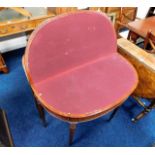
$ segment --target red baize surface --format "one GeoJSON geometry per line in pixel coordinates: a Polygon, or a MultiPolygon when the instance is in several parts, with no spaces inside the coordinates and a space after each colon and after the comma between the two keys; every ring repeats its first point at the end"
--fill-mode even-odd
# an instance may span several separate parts
{"type": "Polygon", "coordinates": [[[52,109],[54,109],[60,113],[65,114],[82,115],[84,114],[100,112],[114,107],[128,97],[135,87],[137,82],[137,76],[135,71],[129,63],[116,52],[117,47],[116,44],[116,38],[113,27],[105,15],[88,11],[88,12],[75,13],[55,18],[43,25],[35,32],[31,38],[31,42],[27,48],[26,62],[28,65],[28,69],[32,84],[37,94],[46,105],[52,109]]]}

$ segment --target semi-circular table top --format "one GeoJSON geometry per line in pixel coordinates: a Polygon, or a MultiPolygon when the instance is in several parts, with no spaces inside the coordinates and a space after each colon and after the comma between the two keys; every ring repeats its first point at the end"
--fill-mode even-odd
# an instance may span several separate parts
{"type": "Polygon", "coordinates": [[[133,92],[137,85],[138,80],[136,71],[130,63],[117,52],[116,35],[113,27],[110,21],[105,14],[92,11],[82,11],[63,15],[50,19],[37,28],[30,37],[24,58],[24,67],[30,83],[35,95],[44,107],[53,114],[68,119],[82,119],[104,114],[108,111],[110,111],[120,105],[133,92]]]}

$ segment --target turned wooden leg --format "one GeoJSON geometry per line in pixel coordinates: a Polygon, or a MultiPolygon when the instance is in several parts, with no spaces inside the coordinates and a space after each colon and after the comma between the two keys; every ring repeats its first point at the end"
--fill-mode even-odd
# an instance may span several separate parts
{"type": "Polygon", "coordinates": [[[41,120],[43,123],[44,127],[48,126],[47,125],[47,122],[46,122],[44,109],[40,103],[38,103],[37,98],[36,98],[34,93],[32,89],[31,90],[34,97],[34,101],[39,114],[39,116],[41,120]]]}
{"type": "Polygon", "coordinates": [[[70,132],[69,135],[69,145],[71,145],[73,141],[74,136],[76,128],[76,123],[70,123],[69,132],[70,132]]]}
{"type": "Polygon", "coordinates": [[[44,126],[46,127],[47,126],[47,122],[46,122],[44,109],[41,104],[38,103],[36,98],[35,97],[34,95],[35,102],[39,115],[39,116],[42,121],[44,126]]]}
{"type": "Polygon", "coordinates": [[[144,109],[143,111],[134,118],[132,118],[132,122],[134,122],[134,123],[141,119],[142,118],[154,108],[155,108],[155,100],[153,100],[149,106],[145,108],[144,109]]]}
{"type": "Polygon", "coordinates": [[[107,121],[111,121],[115,115],[119,108],[118,106],[116,109],[115,108],[107,121]]]}

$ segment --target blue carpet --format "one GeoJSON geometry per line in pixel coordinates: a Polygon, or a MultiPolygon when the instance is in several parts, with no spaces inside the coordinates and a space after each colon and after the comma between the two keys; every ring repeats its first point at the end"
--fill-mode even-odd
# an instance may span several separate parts
{"type": "MultiPolygon", "coordinates": [[[[10,70],[9,74],[0,74],[0,107],[6,111],[10,125],[15,145],[16,146],[68,146],[68,124],[53,117],[46,113],[46,117],[48,124],[46,128],[42,126],[42,124],[38,116],[38,113],[35,107],[34,102],[33,96],[22,67],[21,60],[22,56],[24,52],[24,49],[18,49],[20,50],[10,52],[3,55],[10,70]]],[[[121,107],[114,118],[109,122],[106,121],[110,115],[108,114],[100,118],[93,121],[88,122],[79,124],[77,128],[75,136],[75,140],[72,146],[137,146],[151,146],[155,141],[155,112],[153,111],[144,118],[135,124],[131,122],[131,118],[141,111],[143,109],[133,101],[130,97],[121,107]]]]}

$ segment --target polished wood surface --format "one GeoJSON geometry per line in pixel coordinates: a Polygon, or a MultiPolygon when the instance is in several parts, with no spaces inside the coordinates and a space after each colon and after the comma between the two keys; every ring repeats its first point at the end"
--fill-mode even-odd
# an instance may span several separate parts
{"type": "Polygon", "coordinates": [[[32,15],[30,12],[25,9],[21,7],[10,7],[11,9],[17,12],[18,12],[23,15],[29,17],[33,16],[32,15]]]}
{"type": "Polygon", "coordinates": [[[119,52],[124,51],[122,52],[137,60],[138,62],[139,60],[139,63],[143,64],[143,65],[154,73],[155,73],[155,56],[146,52],[146,51],[133,44],[133,43],[123,38],[121,38],[117,40],[117,44],[118,46],[119,52]]]}
{"type": "Polygon", "coordinates": [[[55,8],[56,15],[64,14],[65,13],[74,12],[78,10],[76,7],[59,7],[55,8]]]}
{"type": "Polygon", "coordinates": [[[141,37],[145,39],[147,35],[148,31],[149,31],[151,30],[154,35],[155,33],[155,16],[150,17],[145,19],[134,21],[127,24],[129,25],[127,25],[129,29],[130,32],[129,33],[128,39],[131,37],[132,40],[132,35],[137,35],[137,37],[141,37]]]}
{"type": "Polygon", "coordinates": [[[143,106],[144,110],[134,118],[133,117],[132,121],[135,122],[142,118],[155,107],[155,56],[152,54],[148,53],[142,49],[135,45],[129,41],[123,38],[119,39],[117,41],[119,52],[132,63],[137,71],[139,77],[139,81],[138,85],[136,89],[133,93],[134,98],[136,99],[139,104],[143,106]],[[149,106],[145,106],[137,97],[142,97],[146,98],[151,99],[151,103],[149,106]]]}
{"type": "Polygon", "coordinates": [[[33,18],[31,19],[15,20],[8,22],[0,22],[0,37],[3,37],[19,33],[30,31],[34,30],[39,24],[45,20],[46,20],[56,15],[52,14],[48,14],[48,15],[40,17],[33,18]]]}
{"type": "Polygon", "coordinates": [[[119,52],[124,56],[133,64],[137,71],[139,78],[139,82],[138,86],[135,91],[134,94],[137,96],[148,98],[150,98],[150,99],[155,97],[154,90],[155,92],[155,56],[149,53],[148,53],[142,49],[135,45],[129,41],[125,39],[122,38],[118,40],[118,44],[119,52]]]}

